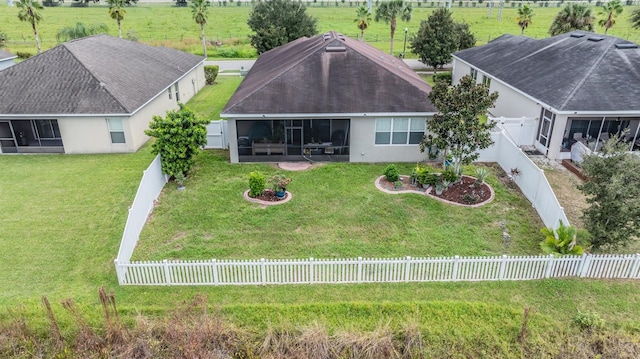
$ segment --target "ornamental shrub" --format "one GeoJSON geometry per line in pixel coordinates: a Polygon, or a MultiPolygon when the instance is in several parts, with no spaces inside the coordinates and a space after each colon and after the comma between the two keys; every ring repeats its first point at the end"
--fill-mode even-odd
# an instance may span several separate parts
{"type": "Polygon", "coordinates": [[[385,175],[387,181],[392,182],[396,182],[399,178],[399,171],[395,165],[393,164],[389,164],[384,170],[383,174],[385,175]]]}
{"type": "Polygon", "coordinates": [[[212,85],[214,84],[218,74],[219,70],[219,66],[217,65],[208,65],[204,67],[204,68],[206,84],[208,85],[212,85]]]}
{"type": "Polygon", "coordinates": [[[266,184],[266,180],[265,175],[258,171],[254,171],[249,174],[249,186],[250,190],[248,195],[253,198],[260,196],[264,192],[266,184]]]}

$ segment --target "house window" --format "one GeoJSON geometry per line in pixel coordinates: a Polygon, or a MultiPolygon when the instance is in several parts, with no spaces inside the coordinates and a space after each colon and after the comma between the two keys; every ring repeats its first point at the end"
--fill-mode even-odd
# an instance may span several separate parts
{"type": "Polygon", "coordinates": [[[178,102],[180,101],[179,86],[177,82],[176,82],[174,86],[176,101],[178,102]]]}
{"type": "Polygon", "coordinates": [[[171,101],[172,98],[172,91],[170,86],[167,90],[168,96],[171,101]]]}
{"type": "Polygon", "coordinates": [[[475,80],[477,80],[477,76],[478,72],[476,69],[472,68],[470,70],[470,76],[475,80]]]}
{"type": "Polygon", "coordinates": [[[110,134],[112,144],[120,144],[125,143],[125,136],[124,131],[123,124],[121,119],[107,119],[108,126],[110,134]]]}
{"type": "Polygon", "coordinates": [[[381,119],[376,119],[375,140],[375,144],[380,145],[397,145],[418,144],[422,141],[426,126],[426,120],[423,118],[383,118],[381,119]]]}
{"type": "Polygon", "coordinates": [[[58,125],[56,120],[35,120],[35,125],[37,133],[37,137],[41,139],[60,139],[61,137],[58,125]]]}
{"type": "Polygon", "coordinates": [[[490,78],[485,75],[483,75],[483,78],[482,83],[488,87],[490,87],[491,82],[491,78],[490,78]]]}

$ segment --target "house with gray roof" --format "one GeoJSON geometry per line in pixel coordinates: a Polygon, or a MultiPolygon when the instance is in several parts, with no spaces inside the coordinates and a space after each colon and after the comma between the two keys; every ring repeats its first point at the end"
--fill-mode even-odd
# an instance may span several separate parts
{"type": "Polygon", "coordinates": [[[133,152],[140,148],[149,138],[144,133],[154,115],[164,116],[167,110],[178,109],[178,102],[186,102],[205,85],[204,72],[204,58],[172,49],[150,46],[105,35],[97,35],[64,43],[0,72],[0,150],[4,153],[104,153],[133,152]]]}
{"type": "Polygon", "coordinates": [[[426,129],[426,121],[437,111],[427,97],[432,88],[405,63],[367,44],[332,31],[310,38],[301,38],[262,54],[255,63],[222,111],[221,116],[228,119],[231,162],[285,161],[339,161],[362,162],[395,161],[418,161],[426,159],[427,154],[419,152],[419,146],[426,129]]]}
{"type": "Polygon", "coordinates": [[[460,51],[453,54],[453,81],[457,82],[465,75],[471,75],[478,81],[489,85],[491,91],[498,91],[500,96],[490,114],[509,118],[532,117],[539,119],[535,131],[535,147],[549,158],[557,160],[571,158],[570,148],[577,141],[597,151],[609,136],[623,134],[631,150],[640,149],[640,50],[637,44],[616,37],[579,31],[575,31],[543,39],[534,39],[522,36],[504,35],[485,45],[460,51]]]}
{"type": "Polygon", "coordinates": [[[0,70],[2,70],[11,66],[14,65],[15,61],[14,61],[17,57],[17,56],[9,52],[0,49],[0,70]]]}

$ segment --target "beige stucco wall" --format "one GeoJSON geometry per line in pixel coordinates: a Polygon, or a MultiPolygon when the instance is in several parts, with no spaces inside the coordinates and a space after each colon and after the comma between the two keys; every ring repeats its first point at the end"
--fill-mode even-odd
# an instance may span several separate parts
{"type": "Polygon", "coordinates": [[[415,162],[427,160],[429,154],[420,152],[419,145],[375,145],[375,117],[351,118],[350,133],[350,162],[415,162]]]}
{"type": "Polygon", "coordinates": [[[238,152],[238,144],[236,124],[236,119],[228,119],[228,133],[227,137],[229,142],[230,160],[231,163],[239,163],[238,152]]]}
{"type": "MultiPolygon", "coordinates": [[[[106,153],[135,152],[150,138],[143,133],[148,127],[153,115],[164,116],[167,111],[178,109],[174,84],[171,85],[172,96],[170,100],[166,89],[145,105],[131,116],[119,117],[114,116],[80,117],[58,118],[58,122],[64,147],[66,153],[106,153]],[[112,144],[107,123],[107,118],[122,118],[126,144],[112,144]]],[[[188,73],[178,81],[178,87],[180,94],[180,102],[186,103],[205,85],[204,74],[204,64],[202,63],[188,73]]]]}

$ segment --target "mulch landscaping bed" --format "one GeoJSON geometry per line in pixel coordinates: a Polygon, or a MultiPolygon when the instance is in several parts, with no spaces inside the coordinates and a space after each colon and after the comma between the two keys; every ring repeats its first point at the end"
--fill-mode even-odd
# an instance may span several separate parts
{"type": "MultiPolygon", "coordinates": [[[[463,176],[461,180],[453,184],[443,191],[441,195],[436,195],[435,188],[430,188],[428,195],[456,203],[466,205],[475,205],[489,200],[493,194],[486,182],[479,186],[475,186],[475,178],[468,176],[463,176]]],[[[402,181],[402,186],[396,187],[395,183],[387,181],[383,176],[379,182],[381,187],[389,191],[396,191],[400,192],[407,191],[413,191],[426,192],[427,190],[419,186],[411,185],[410,177],[406,176],[400,176],[399,181],[402,181]]]]}

